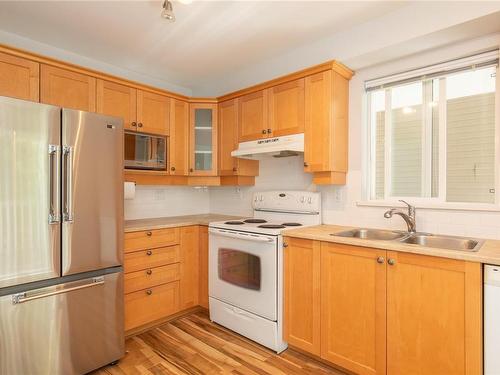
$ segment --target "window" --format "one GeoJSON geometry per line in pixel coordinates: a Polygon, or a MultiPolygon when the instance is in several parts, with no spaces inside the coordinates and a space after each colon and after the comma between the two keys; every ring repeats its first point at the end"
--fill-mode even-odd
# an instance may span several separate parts
{"type": "Polygon", "coordinates": [[[367,82],[369,151],[369,172],[367,176],[367,195],[370,200],[394,200],[404,198],[412,198],[431,203],[442,203],[446,202],[498,204],[497,192],[499,188],[497,171],[500,166],[497,161],[497,135],[498,122],[496,118],[496,84],[498,72],[498,50],[493,61],[487,52],[489,61],[478,64],[456,67],[457,61],[451,68],[443,69],[442,65],[425,69],[426,73],[409,78],[410,72],[404,77],[385,78],[381,85],[380,80],[367,82]]]}

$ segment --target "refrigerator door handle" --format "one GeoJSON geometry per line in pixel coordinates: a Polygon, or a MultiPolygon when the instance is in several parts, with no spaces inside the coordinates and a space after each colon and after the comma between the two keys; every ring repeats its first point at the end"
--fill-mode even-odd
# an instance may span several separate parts
{"type": "Polygon", "coordinates": [[[59,153],[60,149],[58,145],[54,145],[50,144],[48,147],[49,161],[48,165],[49,167],[49,213],[48,218],[49,224],[56,224],[60,222],[59,201],[59,186],[60,164],[59,153]]]}
{"type": "Polygon", "coordinates": [[[50,291],[46,292],[38,293],[36,291],[32,292],[25,292],[19,293],[12,295],[12,304],[18,304],[23,303],[38,299],[61,294],[92,287],[105,284],[103,276],[92,278],[89,283],[72,287],[64,288],[59,289],[55,288],[50,291]]]}
{"type": "Polygon", "coordinates": [[[69,146],[63,146],[63,166],[64,170],[63,197],[63,220],[66,222],[73,223],[73,218],[72,208],[73,202],[72,196],[73,184],[73,147],[69,146]]]}

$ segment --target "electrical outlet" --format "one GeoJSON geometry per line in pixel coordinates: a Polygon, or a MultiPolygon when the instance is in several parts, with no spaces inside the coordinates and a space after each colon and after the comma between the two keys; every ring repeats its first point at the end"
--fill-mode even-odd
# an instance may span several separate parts
{"type": "Polygon", "coordinates": [[[342,190],[341,188],[336,188],[335,191],[335,202],[337,203],[341,203],[343,201],[343,197],[342,190]]]}

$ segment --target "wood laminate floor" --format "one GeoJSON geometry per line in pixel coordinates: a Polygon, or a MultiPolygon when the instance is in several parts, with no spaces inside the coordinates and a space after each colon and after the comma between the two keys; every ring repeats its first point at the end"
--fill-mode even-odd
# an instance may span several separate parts
{"type": "Polygon", "coordinates": [[[92,373],[92,375],[155,374],[243,374],[247,375],[266,374],[284,374],[346,375],[344,373],[327,366],[311,358],[289,349],[279,355],[245,338],[211,322],[205,312],[197,312],[177,319],[126,340],[126,355],[117,365],[105,367],[92,373]]]}

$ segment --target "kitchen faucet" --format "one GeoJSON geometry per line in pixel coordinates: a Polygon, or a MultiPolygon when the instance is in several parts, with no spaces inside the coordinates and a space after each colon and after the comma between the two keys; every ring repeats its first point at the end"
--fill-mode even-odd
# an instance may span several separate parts
{"type": "Polygon", "coordinates": [[[398,200],[401,202],[405,203],[408,207],[408,213],[405,213],[400,210],[396,208],[393,208],[385,212],[384,215],[385,218],[390,218],[395,214],[401,216],[405,221],[407,225],[409,234],[410,233],[415,233],[416,231],[416,224],[415,211],[416,211],[415,207],[403,200],[398,200]]]}

